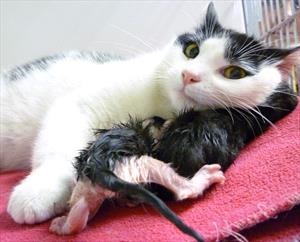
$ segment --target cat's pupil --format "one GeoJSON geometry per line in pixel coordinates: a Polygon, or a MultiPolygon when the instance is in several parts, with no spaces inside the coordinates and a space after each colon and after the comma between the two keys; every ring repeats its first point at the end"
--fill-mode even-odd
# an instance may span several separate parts
{"type": "Polygon", "coordinates": [[[184,49],[183,51],[186,57],[189,58],[195,58],[199,53],[199,48],[197,44],[193,42],[192,42],[188,44],[187,45],[184,49]]]}
{"type": "Polygon", "coordinates": [[[236,68],[235,68],[231,71],[230,76],[230,78],[233,79],[237,79],[241,78],[242,74],[240,69],[236,68]]]}
{"type": "Polygon", "coordinates": [[[239,67],[235,66],[230,66],[224,69],[224,74],[223,72],[224,77],[228,78],[229,79],[239,79],[243,78],[247,76],[247,72],[243,69],[239,67]]]}
{"type": "Polygon", "coordinates": [[[191,57],[194,58],[198,55],[199,51],[198,47],[195,47],[191,49],[190,54],[191,57]]]}

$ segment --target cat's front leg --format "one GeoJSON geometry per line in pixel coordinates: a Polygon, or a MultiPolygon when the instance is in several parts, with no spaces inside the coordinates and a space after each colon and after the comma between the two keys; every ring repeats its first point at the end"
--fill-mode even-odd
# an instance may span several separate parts
{"type": "Polygon", "coordinates": [[[79,151],[84,148],[91,137],[89,119],[86,114],[82,111],[82,107],[70,99],[65,99],[57,102],[49,111],[44,121],[35,145],[33,153],[32,162],[33,170],[20,184],[15,187],[9,200],[7,211],[17,223],[24,223],[31,224],[41,222],[50,218],[62,212],[67,208],[67,204],[75,181],[75,171],[73,166],[73,162],[79,151]]]}

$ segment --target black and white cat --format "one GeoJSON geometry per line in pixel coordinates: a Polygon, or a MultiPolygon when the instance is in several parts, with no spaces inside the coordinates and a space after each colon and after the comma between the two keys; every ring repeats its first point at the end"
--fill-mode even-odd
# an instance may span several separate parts
{"type": "Polygon", "coordinates": [[[8,203],[8,212],[16,222],[32,224],[43,221],[65,210],[75,179],[73,160],[89,141],[93,140],[93,128],[110,128],[113,123],[126,122],[130,115],[142,119],[154,116],[159,116],[167,119],[184,108],[204,109],[221,107],[237,107],[250,108],[263,103],[281,83],[286,72],[296,62],[297,48],[287,50],[266,48],[251,37],[220,27],[213,5],[208,8],[203,24],[196,27],[195,32],[182,34],[158,51],[127,60],[108,60],[105,56],[95,53],[72,53],[44,58],[1,74],[1,138],[0,169],[5,170],[32,167],[32,171],[14,190],[8,203]]]}

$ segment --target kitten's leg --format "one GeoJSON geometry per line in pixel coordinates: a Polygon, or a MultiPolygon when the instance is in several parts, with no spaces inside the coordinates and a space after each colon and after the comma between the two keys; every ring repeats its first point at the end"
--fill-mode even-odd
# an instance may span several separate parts
{"type": "Polygon", "coordinates": [[[79,181],[76,185],[74,189],[71,197],[70,204],[71,209],[68,215],[56,218],[52,221],[50,226],[49,231],[57,234],[64,235],[73,234],[81,232],[86,226],[88,221],[94,216],[105,199],[113,197],[114,193],[99,186],[93,184],[88,180],[86,181],[79,181]]]}
{"type": "Polygon", "coordinates": [[[178,200],[181,200],[189,198],[194,198],[201,195],[209,186],[215,183],[222,183],[226,180],[221,169],[220,165],[216,164],[203,166],[194,176],[192,179],[188,179],[179,175],[171,168],[169,164],[163,162],[148,156],[143,156],[139,158],[134,157],[129,159],[125,162],[118,164],[114,170],[115,174],[124,180],[129,182],[142,183],[148,183],[150,182],[159,184],[165,187],[173,192],[178,200]]]}
{"type": "Polygon", "coordinates": [[[64,216],[58,217],[52,220],[49,230],[50,232],[61,235],[66,235],[78,233],[84,229],[86,227],[88,219],[90,213],[89,209],[88,204],[84,197],[83,197],[72,206],[70,211],[67,216],[64,216]]]}
{"type": "Polygon", "coordinates": [[[41,222],[62,212],[67,208],[67,202],[71,194],[72,189],[75,183],[75,171],[72,162],[80,150],[85,147],[91,136],[89,122],[87,117],[76,103],[71,100],[66,99],[56,103],[48,113],[44,121],[34,148],[32,160],[33,170],[20,184],[15,187],[10,198],[7,211],[17,223],[26,223],[31,224],[41,222]]]}

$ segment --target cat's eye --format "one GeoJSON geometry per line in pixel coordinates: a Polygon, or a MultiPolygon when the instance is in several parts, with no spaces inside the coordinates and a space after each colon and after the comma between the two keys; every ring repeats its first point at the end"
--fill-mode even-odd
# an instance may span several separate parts
{"type": "Polygon", "coordinates": [[[199,53],[199,48],[197,44],[198,43],[193,42],[189,42],[191,43],[188,43],[185,47],[183,51],[186,57],[192,59],[196,57],[199,53]]]}
{"type": "Polygon", "coordinates": [[[240,79],[246,77],[248,74],[248,72],[242,68],[237,66],[229,66],[224,69],[223,68],[223,73],[222,73],[225,78],[232,79],[240,79]]]}

